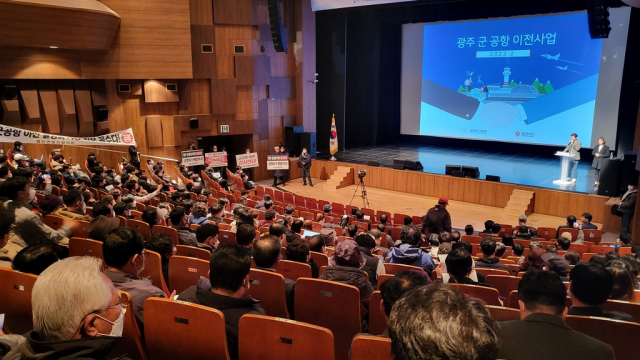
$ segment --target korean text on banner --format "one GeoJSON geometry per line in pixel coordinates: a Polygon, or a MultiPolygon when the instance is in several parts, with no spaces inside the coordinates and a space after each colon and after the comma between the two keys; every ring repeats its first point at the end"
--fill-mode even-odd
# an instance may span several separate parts
{"type": "Polygon", "coordinates": [[[284,155],[267,155],[267,170],[288,170],[289,168],[289,161],[288,156],[284,155]]]}
{"type": "Polygon", "coordinates": [[[203,150],[189,150],[187,151],[182,151],[182,165],[189,166],[193,166],[204,165],[205,163],[204,154],[203,150]]]}
{"type": "Polygon", "coordinates": [[[36,132],[28,130],[16,128],[4,125],[0,125],[0,142],[8,142],[12,143],[18,141],[27,144],[60,145],[68,145],[72,146],[85,145],[105,145],[126,146],[137,145],[131,128],[108,134],[92,137],[74,137],[36,132]]]}
{"type": "Polygon", "coordinates": [[[208,166],[215,167],[224,167],[228,166],[228,156],[226,152],[213,152],[209,153],[205,153],[205,162],[208,166]]]}
{"type": "Polygon", "coordinates": [[[247,154],[242,154],[236,155],[236,159],[237,165],[243,169],[253,168],[259,166],[257,153],[245,153],[247,154]]]}

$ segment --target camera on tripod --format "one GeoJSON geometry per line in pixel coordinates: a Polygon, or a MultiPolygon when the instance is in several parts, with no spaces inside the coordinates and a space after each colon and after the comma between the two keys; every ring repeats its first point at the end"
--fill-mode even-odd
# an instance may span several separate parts
{"type": "Polygon", "coordinates": [[[357,170],[357,174],[358,178],[362,181],[362,180],[366,175],[366,170],[357,170]]]}

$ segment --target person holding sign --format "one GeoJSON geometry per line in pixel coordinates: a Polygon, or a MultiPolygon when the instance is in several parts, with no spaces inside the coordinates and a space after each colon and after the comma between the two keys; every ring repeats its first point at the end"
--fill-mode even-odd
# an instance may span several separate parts
{"type": "MultiPolygon", "coordinates": [[[[274,170],[274,182],[273,186],[276,187],[278,184],[278,177],[282,178],[282,184],[284,187],[285,183],[285,171],[283,170],[274,170]]],[[[280,151],[280,146],[275,145],[274,150],[274,154],[272,155],[283,155],[280,151]]]]}
{"type": "Polygon", "coordinates": [[[307,149],[303,147],[302,152],[299,158],[298,167],[302,169],[303,186],[307,186],[307,178],[311,187],[313,187],[312,180],[310,174],[310,170],[312,162],[311,156],[307,153],[307,149]]]}

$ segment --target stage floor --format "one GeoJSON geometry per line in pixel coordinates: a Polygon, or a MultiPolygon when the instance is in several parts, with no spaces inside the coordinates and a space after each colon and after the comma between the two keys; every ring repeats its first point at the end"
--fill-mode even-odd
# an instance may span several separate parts
{"type": "MultiPolygon", "coordinates": [[[[382,167],[393,168],[393,159],[405,159],[413,161],[420,161],[424,168],[424,172],[436,174],[444,174],[446,164],[455,165],[477,166],[480,171],[480,179],[485,179],[486,174],[500,176],[502,182],[560,190],[596,194],[596,189],[593,185],[595,180],[595,170],[591,168],[591,161],[580,161],[578,169],[578,176],[576,184],[572,186],[564,186],[554,185],[553,181],[558,179],[560,174],[560,160],[551,155],[547,157],[513,153],[490,152],[472,149],[418,145],[390,145],[388,146],[377,146],[341,151],[335,155],[338,161],[366,165],[368,161],[378,161],[382,167]]],[[[317,158],[328,160],[331,155],[319,154],[317,158]]]]}

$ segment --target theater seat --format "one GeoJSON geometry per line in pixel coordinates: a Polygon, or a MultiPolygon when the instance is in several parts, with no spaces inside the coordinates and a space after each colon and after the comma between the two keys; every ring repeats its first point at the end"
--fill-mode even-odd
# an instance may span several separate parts
{"type": "Polygon", "coordinates": [[[351,360],[386,360],[390,359],[391,347],[391,340],[387,338],[369,335],[358,335],[353,340],[351,347],[351,360]]]}
{"type": "Polygon", "coordinates": [[[281,260],[276,269],[276,272],[283,275],[284,277],[295,281],[302,277],[312,278],[312,271],[310,265],[303,263],[285,260],[281,260]]]}
{"type": "Polygon", "coordinates": [[[500,306],[486,305],[489,311],[492,318],[497,321],[505,321],[520,320],[520,311],[517,309],[509,308],[500,306]]]}
{"type": "Polygon", "coordinates": [[[284,318],[289,319],[289,315],[287,311],[286,303],[285,284],[284,276],[280,274],[252,268],[249,273],[250,281],[250,287],[246,295],[260,301],[260,304],[269,316],[284,318]]]}
{"type": "Polygon", "coordinates": [[[69,256],[90,256],[98,258],[104,261],[103,253],[102,248],[103,243],[99,241],[83,238],[73,237],[69,240],[69,256]]]}
{"type": "Polygon", "coordinates": [[[208,273],[210,268],[209,261],[188,257],[174,255],[169,260],[169,288],[179,294],[191,286],[197,284],[200,277],[208,278],[208,273]]]}
{"type": "Polygon", "coordinates": [[[14,334],[23,334],[33,329],[31,298],[32,289],[38,277],[35,275],[23,273],[0,267],[0,314],[5,314],[4,328],[14,334]]]}
{"type": "Polygon", "coordinates": [[[221,360],[230,360],[229,353],[227,348],[226,331],[224,316],[220,311],[212,308],[191,303],[157,298],[148,298],[144,304],[144,317],[146,346],[150,360],[198,359],[221,360]]]}
{"type": "Polygon", "coordinates": [[[167,297],[171,295],[170,294],[162,272],[162,267],[161,256],[156,252],[150,250],[146,250],[148,255],[145,261],[145,266],[143,271],[138,275],[141,277],[147,277],[152,281],[154,285],[164,291],[164,292],[167,297]]]}
{"type": "Polygon", "coordinates": [[[301,359],[310,360],[334,360],[334,337],[331,331],[325,328],[297,321],[289,321],[282,319],[258,315],[249,314],[243,316],[239,322],[239,360],[252,360],[256,359],[265,360],[301,359]]]}
{"type": "Polygon", "coordinates": [[[190,246],[182,245],[175,245],[177,250],[175,255],[183,256],[187,257],[191,257],[207,261],[209,261],[211,254],[208,250],[190,246]]]}
{"type": "Polygon", "coordinates": [[[133,360],[147,360],[147,357],[143,342],[132,307],[131,295],[128,293],[123,291],[119,291],[121,301],[123,305],[127,310],[124,316],[124,325],[122,339],[118,341],[116,347],[109,353],[109,358],[116,358],[125,354],[129,358],[133,360]]]}
{"type": "Polygon", "coordinates": [[[612,346],[616,360],[638,360],[638,349],[635,343],[640,336],[640,324],[631,322],[601,318],[568,315],[565,320],[568,326],[575,330],[597,339],[612,346]]]}
{"type": "Polygon", "coordinates": [[[500,300],[498,291],[496,289],[483,286],[449,283],[448,285],[454,286],[463,293],[468,296],[482,300],[488,305],[492,305],[501,306],[503,305],[500,300]]]}
{"type": "Polygon", "coordinates": [[[370,299],[369,308],[369,333],[373,335],[381,335],[387,327],[387,323],[384,312],[380,308],[380,303],[382,299],[381,292],[378,290],[373,292],[370,299]]]}

